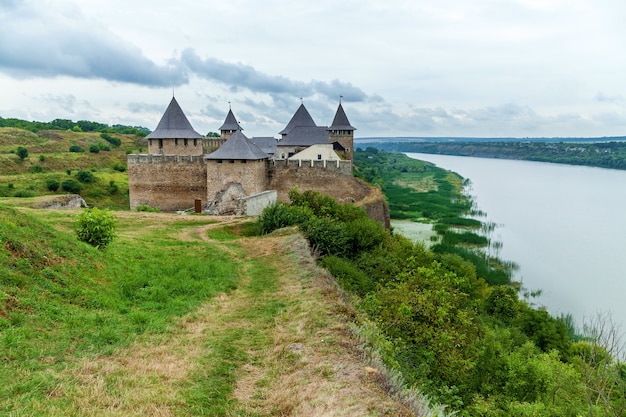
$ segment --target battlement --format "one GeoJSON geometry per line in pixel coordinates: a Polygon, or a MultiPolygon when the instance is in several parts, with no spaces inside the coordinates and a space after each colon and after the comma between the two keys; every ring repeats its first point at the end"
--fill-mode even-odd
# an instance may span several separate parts
{"type": "Polygon", "coordinates": [[[322,160],[287,160],[274,160],[270,162],[270,169],[274,168],[282,169],[280,168],[286,167],[305,171],[310,168],[313,168],[317,170],[322,169],[346,175],[352,176],[352,161],[348,160],[338,160],[334,161],[322,160]]]}
{"type": "Polygon", "coordinates": [[[196,163],[205,161],[203,155],[174,155],[152,154],[127,154],[127,160],[130,165],[131,163],[138,164],[155,164],[165,162],[181,162],[185,163],[194,162],[196,163]]]}

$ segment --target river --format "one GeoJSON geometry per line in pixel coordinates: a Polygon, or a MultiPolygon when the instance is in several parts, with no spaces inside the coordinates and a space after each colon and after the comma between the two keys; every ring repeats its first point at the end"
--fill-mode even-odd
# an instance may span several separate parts
{"type": "Polygon", "coordinates": [[[626,319],[626,171],[536,162],[410,153],[406,153],[409,157],[431,162],[442,168],[453,171],[470,180],[472,185],[467,190],[479,209],[487,213],[482,222],[493,222],[497,225],[492,237],[503,244],[499,254],[500,259],[514,262],[520,266],[514,278],[529,290],[541,290],[543,294],[531,300],[554,314],[571,313],[579,326],[599,313],[610,313],[613,321],[623,328],[626,319]]]}

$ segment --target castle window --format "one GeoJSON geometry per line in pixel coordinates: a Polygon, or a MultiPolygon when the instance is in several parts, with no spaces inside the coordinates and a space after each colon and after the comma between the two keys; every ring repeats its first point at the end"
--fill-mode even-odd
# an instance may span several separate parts
{"type": "Polygon", "coordinates": [[[178,139],[175,139],[175,147],[178,146],[178,139]]]}
{"type": "Polygon", "coordinates": [[[187,147],[188,145],[188,139],[184,139],[184,146],[187,147]]]}
{"type": "Polygon", "coordinates": [[[162,150],[163,148],[163,140],[161,139],[159,139],[159,149],[162,150]]]}
{"type": "Polygon", "coordinates": [[[223,163],[222,162],[222,161],[223,160],[219,159],[215,161],[219,164],[223,163]]]}
{"type": "Polygon", "coordinates": [[[232,160],[229,160],[229,163],[233,163],[236,161],[232,160]]]}
{"type": "Polygon", "coordinates": [[[322,155],[320,154],[318,154],[317,157],[318,160],[321,160],[322,159],[322,155]]]}
{"type": "Polygon", "coordinates": [[[198,146],[197,145],[197,139],[194,139],[194,147],[198,146]]]}
{"type": "Polygon", "coordinates": [[[241,160],[242,165],[243,164],[246,164],[248,162],[245,160],[241,160]]]}

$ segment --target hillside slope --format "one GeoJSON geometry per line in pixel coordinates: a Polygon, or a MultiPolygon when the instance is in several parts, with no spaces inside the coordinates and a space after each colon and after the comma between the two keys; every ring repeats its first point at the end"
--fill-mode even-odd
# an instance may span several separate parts
{"type": "Polygon", "coordinates": [[[350,309],[343,301],[332,279],[316,267],[304,240],[294,233],[261,237],[240,237],[238,230],[246,230],[245,219],[123,212],[118,212],[119,237],[103,252],[76,241],[71,230],[74,212],[2,208],[0,214],[0,411],[22,415],[117,415],[121,416],[168,415],[265,415],[298,416],[411,415],[401,404],[387,396],[378,386],[378,374],[359,360],[355,342],[351,339],[345,315],[350,309]]]}

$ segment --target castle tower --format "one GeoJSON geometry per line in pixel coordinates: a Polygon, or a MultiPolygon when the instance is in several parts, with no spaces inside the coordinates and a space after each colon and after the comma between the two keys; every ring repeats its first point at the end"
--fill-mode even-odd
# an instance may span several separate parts
{"type": "Polygon", "coordinates": [[[350,123],[340,102],[333,121],[331,125],[328,129],[329,133],[329,143],[337,143],[343,147],[346,159],[353,160],[354,150],[354,132],[356,129],[350,123]]]}
{"type": "Polygon", "coordinates": [[[281,134],[283,138],[292,131],[295,127],[317,127],[314,121],[305,106],[301,104],[287,125],[279,134],[281,134]]]}
{"type": "Polygon", "coordinates": [[[203,136],[194,130],[175,98],[173,97],[155,130],[146,137],[148,140],[148,154],[177,155],[203,155],[203,136]]]}
{"type": "Polygon", "coordinates": [[[231,109],[229,109],[228,113],[225,120],[224,124],[220,128],[221,138],[224,142],[231,137],[233,133],[237,131],[241,131],[243,130],[237,121],[231,109]]]}

